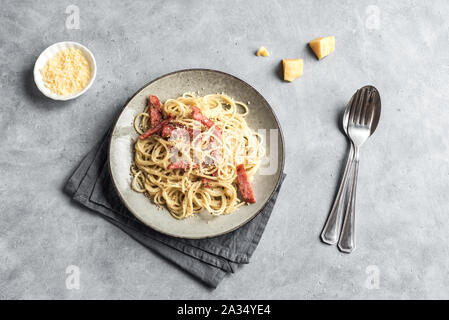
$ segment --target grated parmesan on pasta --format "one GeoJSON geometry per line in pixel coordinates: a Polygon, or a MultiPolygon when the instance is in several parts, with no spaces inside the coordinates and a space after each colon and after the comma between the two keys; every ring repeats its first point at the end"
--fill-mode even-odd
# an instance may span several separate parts
{"type": "Polygon", "coordinates": [[[58,95],[67,96],[75,94],[84,89],[88,84],[91,78],[89,63],[81,51],[81,50],[74,48],[70,48],[59,51],[52,59],[50,59],[40,71],[42,75],[45,86],[58,95]]]}

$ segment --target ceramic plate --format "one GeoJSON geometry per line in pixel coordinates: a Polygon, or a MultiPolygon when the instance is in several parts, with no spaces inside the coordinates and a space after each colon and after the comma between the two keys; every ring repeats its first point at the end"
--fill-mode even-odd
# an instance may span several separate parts
{"type": "Polygon", "coordinates": [[[280,126],[273,110],[263,96],[247,83],[231,75],[219,71],[200,69],[193,69],[174,72],[161,77],[151,82],[139,91],[127,102],[116,123],[112,133],[109,151],[109,164],[114,185],[121,199],[128,209],[142,222],[148,226],[162,233],[175,237],[197,239],[218,236],[234,230],[244,225],[256,216],[270,199],[278,184],[283,170],[284,160],[284,142],[280,126]],[[147,197],[131,189],[131,181],[130,168],[133,157],[133,145],[138,136],[133,127],[133,121],[136,115],[144,109],[149,94],[156,95],[163,102],[170,98],[176,98],[185,92],[196,92],[201,95],[223,92],[237,100],[249,103],[250,112],[246,119],[248,126],[255,130],[266,129],[266,148],[269,155],[266,162],[254,177],[252,184],[256,200],[255,204],[243,206],[231,214],[215,217],[205,212],[183,220],[174,219],[167,209],[160,209],[147,197]]]}

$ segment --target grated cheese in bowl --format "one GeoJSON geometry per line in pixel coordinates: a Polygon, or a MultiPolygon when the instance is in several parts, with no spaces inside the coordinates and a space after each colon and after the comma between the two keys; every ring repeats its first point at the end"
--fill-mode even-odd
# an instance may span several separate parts
{"type": "Polygon", "coordinates": [[[59,95],[68,96],[75,94],[83,90],[89,83],[91,78],[91,74],[89,64],[87,60],[79,49],[71,47],[73,48],[67,48],[62,50],[46,63],[44,67],[40,70],[45,86],[53,92],[59,95]]]}
{"type": "Polygon", "coordinates": [[[36,61],[33,72],[35,84],[41,92],[46,96],[54,100],[60,100],[64,101],[74,99],[85,93],[92,85],[96,77],[97,68],[95,58],[90,50],[77,42],[65,41],[51,45],[42,52],[36,61]]]}

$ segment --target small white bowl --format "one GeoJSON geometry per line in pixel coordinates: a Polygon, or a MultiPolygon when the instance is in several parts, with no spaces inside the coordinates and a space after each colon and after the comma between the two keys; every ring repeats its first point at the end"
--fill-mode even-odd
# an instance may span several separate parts
{"type": "Polygon", "coordinates": [[[86,92],[91,86],[95,79],[96,75],[97,68],[96,63],[94,56],[91,51],[84,46],[78,43],[74,42],[67,41],[53,44],[42,52],[36,61],[34,68],[34,80],[37,86],[42,93],[46,96],[54,100],[62,100],[64,101],[74,99],[80,96],[86,92]],[[53,92],[45,86],[40,70],[44,67],[48,60],[51,59],[58,53],[62,50],[69,48],[76,48],[80,50],[83,54],[87,60],[89,64],[91,74],[91,78],[87,86],[81,91],[73,95],[67,96],[59,95],[53,92]]]}

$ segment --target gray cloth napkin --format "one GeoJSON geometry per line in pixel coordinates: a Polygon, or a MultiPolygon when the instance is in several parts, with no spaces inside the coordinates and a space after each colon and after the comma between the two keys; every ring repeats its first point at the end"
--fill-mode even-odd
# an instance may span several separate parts
{"type": "Polygon", "coordinates": [[[113,186],[107,161],[107,152],[110,136],[108,131],[99,144],[88,153],[65,185],[65,192],[69,194],[73,200],[96,212],[138,241],[201,280],[208,285],[215,288],[227,273],[233,273],[238,265],[249,263],[249,260],[260,240],[276,201],[278,192],[285,177],[284,173],[276,191],[263,210],[251,221],[237,230],[224,235],[212,238],[195,240],[170,237],[160,233],[146,226],[139,221],[128,211],[119,198],[113,186]]]}

